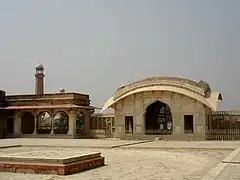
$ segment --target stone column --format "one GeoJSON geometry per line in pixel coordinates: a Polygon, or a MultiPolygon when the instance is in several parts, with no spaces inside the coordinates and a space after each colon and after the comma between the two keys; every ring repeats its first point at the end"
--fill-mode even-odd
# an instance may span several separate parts
{"type": "Polygon", "coordinates": [[[119,133],[124,133],[125,131],[125,121],[124,116],[120,115],[116,115],[115,125],[116,127],[116,132],[119,133]]]}
{"type": "Polygon", "coordinates": [[[172,126],[173,130],[173,134],[177,136],[181,134],[183,134],[182,123],[181,124],[182,118],[182,114],[179,112],[173,112],[173,128],[172,126]]]}
{"type": "Polygon", "coordinates": [[[134,122],[135,126],[135,132],[133,133],[138,134],[144,134],[145,130],[145,122],[144,118],[145,116],[140,113],[138,114],[136,114],[134,118],[135,122],[134,120],[135,124],[134,122]]]}
{"type": "Polygon", "coordinates": [[[35,114],[34,119],[34,130],[33,134],[37,134],[37,116],[35,114]]]}
{"type": "Polygon", "coordinates": [[[205,116],[206,118],[205,114],[204,114],[198,113],[200,114],[195,114],[194,117],[194,136],[195,140],[205,140],[206,136],[205,138],[205,116]]]}
{"type": "Polygon", "coordinates": [[[18,111],[16,111],[14,115],[14,135],[16,136],[20,136],[22,134],[21,129],[21,113],[18,111]]]}
{"type": "Polygon", "coordinates": [[[144,135],[145,131],[145,111],[144,100],[142,96],[142,94],[139,94],[135,96],[135,100],[134,104],[135,108],[134,121],[134,134],[144,135]]]}
{"type": "Polygon", "coordinates": [[[71,136],[72,136],[73,139],[76,135],[76,111],[77,110],[73,109],[71,110],[70,110],[68,114],[69,118],[69,129],[67,134],[71,136]]]}
{"type": "MultiPolygon", "coordinates": [[[[84,132],[85,134],[89,134],[89,127],[90,115],[89,111],[85,110],[84,113],[84,132]]],[[[98,122],[97,124],[99,124],[98,122]]]]}
{"type": "Polygon", "coordinates": [[[54,117],[52,115],[51,124],[51,130],[50,135],[53,135],[54,133],[54,117]]]}

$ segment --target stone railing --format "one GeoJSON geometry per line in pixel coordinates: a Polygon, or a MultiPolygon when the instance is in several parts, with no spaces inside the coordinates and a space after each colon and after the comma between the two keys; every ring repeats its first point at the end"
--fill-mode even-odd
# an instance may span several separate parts
{"type": "Polygon", "coordinates": [[[114,95],[114,99],[116,99],[126,93],[142,87],[158,85],[172,86],[184,88],[195,92],[204,96],[205,96],[204,89],[201,85],[193,81],[187,79],[181,78],[161,77],[163,78],[154,77],[156,78],[151,78],[138,81],[132,83],[128,85],[122,87],[117,90],[114,95]]]}

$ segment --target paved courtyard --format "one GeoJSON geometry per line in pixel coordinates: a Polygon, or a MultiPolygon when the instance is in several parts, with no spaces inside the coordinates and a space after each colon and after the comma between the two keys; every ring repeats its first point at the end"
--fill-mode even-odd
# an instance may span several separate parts
{"type": "Polygon", "coordinates": [[[14,179],[26,180],[44,179],[45,180],[70,179],[74,180],[81,179],[85,180],[103,179],[170,179],[199,179],[212,168],[221,160],[229,154],[229,151],[209,151],[167,150],[169,151],[161,150],[148,150],[126,149],[103,149],[69,148],[54,148],[44,147],[40,148],[32,147],[15,147],[17,148],[1,149],[0,153],[5,155],[18,154],[23,155],[29,152],[34,152],[33,156],[38,156],[37,151],[40,155],[50,153],[49,157],[50,156],[56,157],[58,154],[51,155],[55,151],[64,151],[68,154],[85,153],[99,150],[106,159],[106,166],[100,168],[87,171],[78,174],[66,176],[65,177],[49,175],[40,175],[12,173],[0,173],[0,180],[16,180],[14,179]]]}
{"type": "MultiPolygon", "coordinates": [[[[225,149],[223,148],[231,148],[236,149],[240,142],[178,142],[156,141],[152,142],[130,141],[108,140],[78,140],[30,139],[4,139],[0,141],[0,147],[19,144],[26,145],[22,147],[0,148],[0,154],[3,155],[20,154],[24,155],[28,152],[34,152],[34,156],[38,156],[38,152],[47,156],[48,153],[54,156],[59,156],[58,152],[63,151],[67,154],[74,154],[90,152],[101,152],[106,159],[106,166],[76,174],[67,176],[43,175],[12,173],[0,173],[0,180],[69,180],[81,179],[86,180],[101,179],[110,180],[117,180],[121,179],[132,180],[144,179],[149,180],[154,179],[179,180],[183,179],[190,180],[199,180],[206,176],[209,172],[209,171],[222,164],[221,161],[228,158],[233,152],[233,150],[225,149]],[[188,149],[186,148],[193,148],[198,146],[200,150],[188,149]],[[222,150],[218,149],[222,146],[222,150]],[[202,150],[207,147],[209,149],[202,150]],[[124,146],[120,148],[117,146],[124,146]]],[[[235,180],[240,179],[239,169],[240,165],[227,163],[218,175],[216,179],[225,180],[235,180]]],[[[228,160],[232,162],[240,160],[240,157],[236,151],[235,156],[228,160]]]]}

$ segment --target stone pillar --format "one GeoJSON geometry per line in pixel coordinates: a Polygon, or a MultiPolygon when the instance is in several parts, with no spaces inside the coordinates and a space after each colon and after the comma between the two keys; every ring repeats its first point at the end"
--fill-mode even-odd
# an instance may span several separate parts
{"type": "Polygon", "coordinates": [[[205,114],[201,114],[202,113],[198,114],[195,114],[194,117],[194,139],[197,140],[205,140],[206,136],[205,138],[205,116],[206,118],[205,114]]]}
{"type": "Polygon", "coordinates": [[[75,138],[76,134],[76,111],[77,110],[73,109],[71,110],[70,110],[68,115],[69,117],[69,129],[67,134],[71,136],[73,137],[71,138],[75,138]]]}
{"type": "Polygon", "coordinates": [[[21,129],[21,113],[18,111],[16,111],[14,115],[14,135],[16,136],[20,136],[22,134],[21,129]]]}
{"type": "Polygon", "coordinates": [[[84,132],[85,134],[89,134],[89,127],[90,115],[91,115],[89,111],[85,110],[84,113],[84,132]]]}
{"type": "Polygon", "coordinates": [[[140,93],[135,96],[135,101],[134,106],[135,106],[134,123],[134,134],[143,135],[145,134],[145,115],[146,107],[144,106],[144,102],[143,95],[140,93]]]}
{"type": "Polygon", "coordinates": [[[178,112],[172,112],[174,113],[173,116],[173,128],[172,126],[173,130],[173,134],[177,136],[177,135],[182,134],[183,130],[182,128],[183,128],[181,121],[182,121],[182,114],[178,112]]]}
{"type": "Polygon", "coordinates": [[[144,134],[145,130],[145,119],[144,121],[145,116],[140,113],[138,114],[136,114],[134,118],[135,122],[134,120],[135,130],[135,132],[133,133],[138,134],[144,134]]]}
{"type": "Polygon", "coordinates": [[[35,114],[34,119],[34,130],[33,134],[37,134],[37,116],[35,114]]]}
{"type": "Polygon", "coordinates": [[[54,117],[52,115],[51,124],[51,130],[50,135],[53,135],[54,133],[54,117]]]}
{"type": "Polygon", "coordinates": [[[116,130],[116,134],[119,135],[125,133],[125,120],[123,115],[116,115],[115,126],[116,130]]]}

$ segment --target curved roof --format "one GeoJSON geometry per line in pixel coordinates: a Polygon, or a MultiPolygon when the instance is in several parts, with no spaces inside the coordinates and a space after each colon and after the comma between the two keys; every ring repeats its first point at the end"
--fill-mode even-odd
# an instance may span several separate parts
{"type": "Polygon", "coordinates": [[[203,81],[201,81],[198,83],[194,81],[188,79],[175,77],[151,77],[153,78],[149,78],[134,82],[122,87],[118,88],[116,92],[114,94],[104,105],[102,109],[102,111],[110,107],[118,101],[130,95],[141,92],[148,91],[169,91],[179,93],[197,100],[202,103],[214,110],[218,109],[217,108],[217,104],[218,100],[222,100],[222,97],[220,93],[215,92],[211,92],[211,90],[209,84],[203,81]]]}

